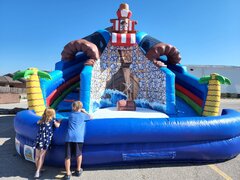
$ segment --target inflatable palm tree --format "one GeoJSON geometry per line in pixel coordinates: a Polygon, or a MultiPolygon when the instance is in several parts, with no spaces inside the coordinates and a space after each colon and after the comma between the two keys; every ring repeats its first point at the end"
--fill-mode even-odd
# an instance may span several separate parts
{"type": "Polygon", "coordinates": [[[39,77],[42,78],[44,78],[50,80],[51,78],[51,77],[48,73],[41,71],[40,71],[36,68],[28,68],[27,70],[23,71],[19,71],[14,74],[13,79],[16,80],[20,78],[24,78],[27,79],[26,85],[27,91],[28,107],[30,110],[34,110],[37,115],[41,116],[43,113],[45,109],[45,105],[43,97],[41,87],[40,89],[40,84],[39,77]]]}
{"type": "Polygon", "coordinates": [[[220,84],[226,84],[230,85],[231,83],[229,79],[220,75],[216,73],[213,73],[209,75],[211,76],[205,76],[201,78],[200,78],[199,82],[202,84],[208,84],[208,91],[206,100],[203,113],[202,115],[205,116],[217,116],[219,115],[219,111],[221,94],[221,88],[220,84]]]}

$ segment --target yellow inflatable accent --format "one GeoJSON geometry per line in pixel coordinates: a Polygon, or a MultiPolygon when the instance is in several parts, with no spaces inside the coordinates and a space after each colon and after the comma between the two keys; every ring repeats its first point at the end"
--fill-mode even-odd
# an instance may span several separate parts
{"type": "Polygon", "coordinates": [[[208,93],[208,95],[215,95],[213,96],[219,95],[219,93],[215,91],[211,90],[209,90],[208,93]]]}
{"type": "Polygon", "coordinates": [[[212,90],[216,91],[216,93],[221,90],[221,87],[216,85],[211,85],[211,84],[208,86],[208,90],[212,90]]]}
{"type": "Polygon", "coordinates": [[[207,101],[214,101],[219,102],[220,101],[220,97],[219,99],[220,96],[214,96],[211,95],[207,96],[206,102],[207,101]]]}
{"type": "Polygon", "coordinates": [[[200,78],[200,83],[208,83],[208,91],[206,100],[203,113],[202,115],[205,116],[217,116],[219,115],[219,111],[221,94],[221,88],[220,84],[230,84],[230,80],[229,79],[219,75],[220,74],[214,73],[213,73],[208,76],[200,78]]]}
{"type": "Polygon", "coordinates": [[[39,85],[39,88],[37,88],[30,86],[25,86],[27,87],[27,91],[26,92],[31,94],[35,94],[39,93],[38,94],[43,92],[41,90],[39,85]]]}
{"type": "Polygon", "coordinates": [[[29,100],[28,103],[29,106],[38,105],[36,106],[43,105],[45,104],[43,102],[42,99],[32,99],[34,100],[29,100]]]}
{"type": "Polygon", "coordinates": [[[32,87],[36,86],[39,86],[39,83],[35,81],[32,81],[27,84],[30,86],[34,86],[32,87]]]}
{"type": "Polygon", "coordinates": [[[206,100],[205,106],[214,106],[219,107],[220,105],[220,100],[219,102],[213,101],[215,102],[207,101],[206,100]]]}
{"type": "Polygon", "coordinates": [[[36,68],[28,68],[28,69],[24,71],[20,71],[15,73],[13,78],[16,79],[23,78],[27,79],[26,85],[27,91],[28,106],[30,110],[34,110],[35,111],[37,115],[41,116],[43,113],[45,109],[45,106],[41,88],[40,85],[39,76],[46,79],[51,79],[51,78],[50,74],[46,73],[47,72],[40,71],[36,68]]]}
{"type": "Polygon", "coordinates": [[[219,108],[217,107],[207,106],[207,104],[204,108],[204,111],[209,111],[213,112],[218,113],[219,108]]]}
{"type": "Polygon", "coordinates": [[[42,111],[42,114],[45,109],[45,108],[42,107],[44,106],[40,105],[39,106],[37,105],[34,106],[29,106],[30,109],[30,107],[36,112],[37,111],[39,111],[37,112],[42,111]]]}
{"type": "Polygon", "coordinates": [[[204,111],[203,114],[203,116],[218,116],[218,113],[216,113],[204,111]]]}
{"type": "Polygon", "coordinates": [[[209,84],[214,85],[219,85],[221,83],[217,80],[212,79],[212,80],[209,81],[209,84]]]}
{"type": "Polygon", "coordinates": [[[37,72],[38,74],[38,69],[36,68],[30,68],[28,69],[33,71],[33,73],[29,78],[26,83],[27,90],[28,106],[30,110],[34,110],[35,111],[37,115],[42,116],[43,113],[45,109],[45,106],[42,94],[42,91],[41,91],[39,78],[37,72]]]}

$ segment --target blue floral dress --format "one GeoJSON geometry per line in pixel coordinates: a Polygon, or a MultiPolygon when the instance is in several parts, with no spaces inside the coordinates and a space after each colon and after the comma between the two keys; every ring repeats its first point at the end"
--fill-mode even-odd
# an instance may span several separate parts
{"type": "Polygon", "coordinates": [[[51,120],[53,121],[47,123],[43,123],[39,124],[39,131],[38,131],[36,139],[34,143],[34,148],[41,150],[47,150],[49,147],[50,146],[53,134],[54,126],[54,120],[51,120]]]}

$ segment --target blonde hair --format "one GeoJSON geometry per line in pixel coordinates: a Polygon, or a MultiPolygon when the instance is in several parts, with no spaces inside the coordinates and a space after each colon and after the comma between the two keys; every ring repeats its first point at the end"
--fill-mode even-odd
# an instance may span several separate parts
{"type": "Polygon", "coordinates": [[[54,119],[56,114],[54,109],[52,108],[46,108],[42,116],[42,117],[38,122],[38,124],[47,123],[53,120],[53,117],[54,119]]]}
{"type": "Polygon", "coordinates": [[[82,109],[83,105],[81,101],[74,101],[72,104],[72,110],[74,111],[78,111],[82,109]]]}

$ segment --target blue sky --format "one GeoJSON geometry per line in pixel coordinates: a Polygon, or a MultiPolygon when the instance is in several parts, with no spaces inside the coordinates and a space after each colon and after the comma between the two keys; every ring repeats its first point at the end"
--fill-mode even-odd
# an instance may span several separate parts
{"type": "Polygon", "coordinates": [[[23,70],[29,67],[36,67],[43,70],[54,70],[55,63],[61,59],[61,52],[65,44],[73,40],[79,39],[100,29],[111,26],[110,19],[116,18],[116,12],[120,3],[128,3],[133,14],[132,19],[139,21],[136,29],[145,32],[161,41],[174,45],[180,50],[182,58],[181,64],[214,65],[227,65],[240,66],[240,1],[238,0],[167,0],[127,0],[123,1],[115,0],[96,1],[64,0],[43,0],[39,1],[27,0],[0,0],[0,75],[19,70],[23,70]]]}

